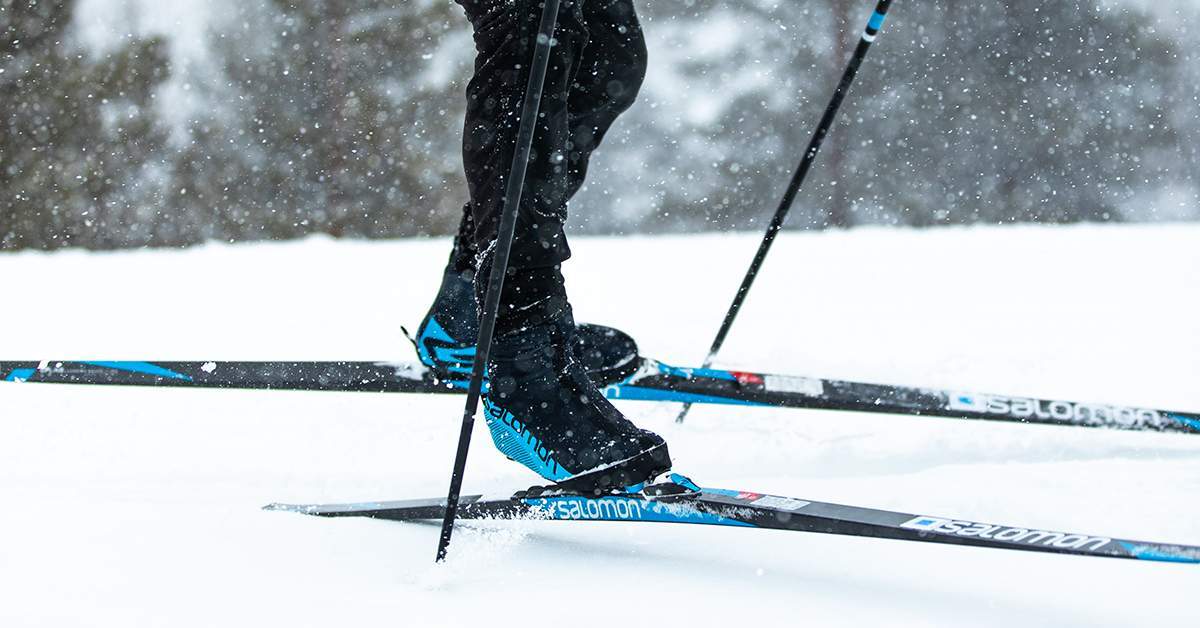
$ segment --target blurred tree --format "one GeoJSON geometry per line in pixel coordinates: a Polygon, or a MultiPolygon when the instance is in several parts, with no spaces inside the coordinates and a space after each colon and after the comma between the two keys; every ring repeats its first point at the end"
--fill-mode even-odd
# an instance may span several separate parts
{"type": "MultiPolygon", "coordinates": [[[[377,0],[216,0],[211,47],[221,79],[196,82],[191,92],[207,106],[168,143],[155,113],[155,95],[166,76],[165,45],[158,39],[130,40],[101,58],[87,57],[70,35],[71,0],[0,1],[0,247],[180,245],[208,240],[284,239],[319,232],[346,238],[452,233],[465,195],[460,162],[463,91],[473,56],[472,36],[459,8],[448,0],[412,0],[398,5],[377,0]]],[[[1156,23],[1137,7],[1031,0],[986,4],[934,0],[898,6],[863,68],[788,223],[793,228],[886,224],[921,226],[970,223],[1051,222],[1200,218],[1200,64],[1195,63],[1196,30],[1156,23]]],[[[787,184],[872,6],[847,0],[650,3],[636,2],[649,40],[651,69],[638,103],[618,121],[593,160],[588,184],[572,204],[570,228],[588,233],[762,228],[787,184]]]]}
{"type": "Polygon", "coordinates": [[[1176,129],[1165,118],[1171,104],[1163,96],[1179,72],[1176,45],[1155,32],[1147,18],[1133,11],[1112,12],[1093,5],[1036,0],[975,6],[946,0],[905,6],[894,19],[869,72],[882,72],[886,77],[857,86],[847,118],[855,118],[856,137],[870,138],[878,150],[856,150],[850,159],[873,176],[846,180],[856,197],[870,198],[877,222],[893,208],[901,210],[896,222],[915,225],[962,223],[1063,222],[1119,219],[1138,191],[1170,185],[1170,173],[1145,162],[1146,156],[1163,150],[1179,155],[1182,148],[1176,129]]]}
{"type": "Polygon", "coordinates": [[[460,171],[461,91],[469,58],[461,47],[471,40],[451,20],[456,7],[448,2],[415,1],[395,6],[364,0],[274,0],[268,5],[242,7],[241,32],[218,32],[214,41],[229,82],[226,92],[212,95],[215,104],[211,118],[195,122],[192,143],[178,155],[176,173],[195,193],[172,200],[180,208],[206,217],[224,239],[288,238],[320,231],[336,236],[381,237],[449,232],[455,226],[465,194],[460,171]]]}
{"type": "Polygon", "coordinates": [[[74,9],[74,0],[0,1],[0,135],[0,249],[137,246],[155,240],[155,231],[165,225],[158,211],[162,169],[156,164],[165,136],[153,112],[153,89],[167,77],[165,43],[157,39],[134,40],[97,60],[90,60],[67,33],[74,9]]]}

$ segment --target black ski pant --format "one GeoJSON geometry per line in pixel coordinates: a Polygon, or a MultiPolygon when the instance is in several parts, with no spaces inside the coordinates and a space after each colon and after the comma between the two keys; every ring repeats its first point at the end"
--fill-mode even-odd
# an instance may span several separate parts
{"type": "MultiPolygon", "coordinates": [[[[562,291],[544,283],[562,282],[556,266],[571,256],[564,232],[568,200],[582,187],[591,155],[618,116],[633,104],[646,71],[646,48],[632,0],[562,0],[522,197],[510,262],[509,286],[502,301],[519,308],[512,294],[523,289],[529,302],[537,295],[562,291]]],[[[454,261],[459,271],[475,268],[477,256],[487,266],[489,249],[495,241],[519,127],[520,116],[543,5],[538,0],[459,0],[473,28],[477,53],[474,76],[469,83],[462,155],[471,198],[464,210],[454,261]]]]}

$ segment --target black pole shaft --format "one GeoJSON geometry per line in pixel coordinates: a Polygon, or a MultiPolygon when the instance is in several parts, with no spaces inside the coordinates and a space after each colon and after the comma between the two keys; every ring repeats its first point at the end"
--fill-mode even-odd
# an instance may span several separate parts
{"type": "MultiPolygon", "coordinates": [[[[778,234],[784,224],[796,197],[804,182],[835,120],[841,105],[853,82],[866,55],[882,27],[892,0],[879,0],[875,10],[822,117],[799,166],[795,172],[783,197],[768,226],[759,248],[739,288],[704,361],[703,368],[711,366],[722,346],[778,234]]],[[[677,417],[677,422],[683,422],[691,406],[688,402],[677,417]]]]}
{"type": "Polygon", "coordinates": [[[520,119],[520,124],[495,246],[495,253],[485,298],[471,377],[437,552],[437,563],[445,560],[459,505],[463,477],[476,413],[478,408],[487,361],[489,355],[516,224],[518,207],[522,197],[525,177],[535,131],[542,93],[550,57],[560,0],[544,0],[543,8],[526,92],[520,119]]]}

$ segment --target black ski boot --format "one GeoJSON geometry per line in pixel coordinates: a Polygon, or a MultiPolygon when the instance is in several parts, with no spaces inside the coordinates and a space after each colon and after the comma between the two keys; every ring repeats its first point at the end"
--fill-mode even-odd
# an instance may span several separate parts
{"type": "Polygon", "coordinates": [[[665,441],[656,434],[636,427],[604,398],[575,355],[574,324],[566,299],[550,318],[509,331],[498,332],[489,361],[489,389],[484,399],[485,417],[495,444],[501,452],[558,485],[562,489],[587,496],[623,492],[629,487],[649,482],[672,467],[665,441]]]}
{"type": "MultiPolygon", "coordinates": [[[[470,377],[478,333],[478,317],[472,281],[474,271],[457,271],[452,264],[446,269],[439,292],[431,308],[418,329],[417,337],[414,341],[420,361],[440,380],[462,388],[466,387],[470,377]]],[[[597,325],[581,324],[574,331],[574,348],[576,357],[596,385],[603,386],[621,381],[634,373],[638,366],[638,349],[634,340],[626,334],[616,329],[597,325]]]]}

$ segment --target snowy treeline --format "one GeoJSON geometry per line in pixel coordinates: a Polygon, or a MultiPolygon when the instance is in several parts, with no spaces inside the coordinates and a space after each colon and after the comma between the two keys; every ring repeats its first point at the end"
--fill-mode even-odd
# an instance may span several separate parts
{"type": "MultiPolygon", "coordinates": [[[[471,72],[472,42],[460,9],[451,0],[215,0],[205,3],[200,29],[162,27],[174,4],[132,0],[0,0],[0,249],[180,245],[209,240],[284,239],[318,231],[351,238],[450,233],[466,195],[459,164],[463,90],[471,72]]],[[[789,223],[798,229],[876,223],[923,226],[936,224],[1200,219],[1200,87],[1195,8],[1148,11],[1129,2],[1018,0],[1001,3],[897,2],[789,223]]],[[[873,3],[842,0],[675,0],[663,2],[636,1],[648,38],[652,65],[640,99],[596,155],[589,183],[572,207],[574,229],[595,232],[761,228],[793,171],[873,3]]]]}

